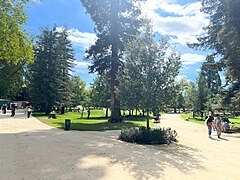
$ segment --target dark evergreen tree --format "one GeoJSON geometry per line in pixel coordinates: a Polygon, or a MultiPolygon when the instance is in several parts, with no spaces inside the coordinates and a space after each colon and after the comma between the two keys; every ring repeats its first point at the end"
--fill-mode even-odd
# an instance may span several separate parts
{"type": "Polygon", "coordinates": [[[112,1],[104,0],[81,0],[82,4],[86,9],[87,13],[89,13],[92,19],[95,23],[95,31],[98,38],[94,45],[90,47],[87,51],[87,59],[91,59],[93,61],[93,65],[90,68],[91,72],[97,72],[100,74],[106,73],[109,74],[110,81],[111,101],[111,121],[115,122],[119,120],[120,116],[120,103],[116,95],[116,88],[118,87],[118,83],[116,79],[116,75],[120,70],[123,64],[121,60],[124,44],[130,40],[134,38],[139,29],[140,25],[139,16],[141,11],[134,4],[137,2],[133,0],[110,0],[112,1]]]}
{"type": "Polygon", "coordinates": [[[46,29],[42,29],[42,35],[40,35],[35,48],[35,59],[34,63],[30,68],[30,90],[31,100],[35,107],[39,107],[48,114],[53,107],[62,107],[66,103],[69,93],[68,82],[69,84],[69,72],[73,66],[74,57],[73,52],[72,46],[70,42],[67,38],[67,31],[65,28],[62,32],[58,32],[55,26],[52,30],[46,29]]]}
{"type": "Polygon", "coordinates": [[[240,81],[240,32],[240,0],[201,0],[203,6],[202,11],[210,16],[210,22],[208,26],[204,28],[207,32],[198,38],[199,43],[191,44],[190,47],[197,48],[201,47],[206,49],[215,50],[215,54],[219,54],[222,56],[221,63],[222,67],[226,70],[226,74],[228,78],[232,81],[240,81]]]}
{"type": "Polygon", "coordinates": [[[217,94],[219,89],[221,85],[221,80],[218,71],[219,69],[217,65],[214,60],[214,57],[212,56],[207,56],[206,58],[206,62],[203,63],[201,68],[201,72],[202,76],[205,76],[206,80],[206,84],[208,89],[215,95],[217,94]]]}

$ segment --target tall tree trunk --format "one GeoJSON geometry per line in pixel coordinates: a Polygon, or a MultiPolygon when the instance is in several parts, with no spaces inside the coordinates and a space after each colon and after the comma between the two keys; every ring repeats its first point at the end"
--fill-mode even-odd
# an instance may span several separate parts
{"type": "Polygon", "coordinates": [[[116,77],[117,72],[118,68],[118,60],[117,49],[113,44],[112,47],[112,54],[111,71],[110,81],[111,93],[111,115],[110,122],[119,122],[121,114],[120,113],[120,101],[117,99],[116,94],[116,88],[118,84],[116,77]]]}
{"type": "Polygon", "coordinates": [[[174,113],[177,113],[176,107],[174,107],[174,113]]]}
{"type": "Polygon", "coordinates": [[[82,107],[81,119],[82,118],[83,118],[84,109],[86,108],[82,107]]]}
{"type": "Polygon", "coordinates": [[[105,117],[108,118],[108,112],[109,108],[106,108],[106,112],[105,117]]]}
{"type": "Polygon", "coordinates": [[[45,114],[48,115],[49,115],[51,111],[51,107],[47,104],[49,103],[46,103],[45,108],[45,114]]]}
{"type": "Polygon", "coordinates": [[[62,106],[61,109],[61,114],[65,114],[65,106],[62,106]]]}
{"type": "Polygon", "coordinates": [[[147,129],[150,129],[149,122],[149,111],[147,111],[147,122],[146,126],[147,124],[147,129]]]}

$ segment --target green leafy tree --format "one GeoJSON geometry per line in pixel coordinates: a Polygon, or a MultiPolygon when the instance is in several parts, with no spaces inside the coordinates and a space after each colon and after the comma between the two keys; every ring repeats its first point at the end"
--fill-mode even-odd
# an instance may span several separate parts
{"type": "Polygon", "coordinates": [[[24,84],[23,79],[24,74],[24,70],[20,62],[16,64],[5,62],[7,61],[1,61],[0,64],[0,66],[3,66],[0,69],[0,97],[2,98],[6,98],[13,99],[15,95],[16,97],[21,90],[21,89],[24,84]]]}
{"type": "Polygon", "coordinates": [[[25,31],[22,27],[26,22],[27,18],[27,14],[24,11],[24,5],[29,1],[27,0],[1,0],[0,3],[0,20],[1,18],[0,25],[0,60],[3,61],[7,61],[8,63],[12,62],[12,63],[16,64],[20,61],[28,62],[32,61],[33,57],[32,41],[29,39],[25,31]]]}
{"type": "Polygon", "coordinates": [[[33,60],[33,56],[32,40],[28,38],[28,33],[21,27],[26,23],[27,15],[24,11],[24,6],[29,1],[25,0],[0,0],[0,61],[0,93],[1,97],[12,98],[19,93],[23,84],[24,67],[33,60]]]}
{"type": "Polygon", "coordinates": [[[87,51],[87,59],[91,59],[93,61],[93,65],[90,68],[91,72],[98,72],[99,74],[108,73],[110,78],[111,105],[111,121],[118,121],[120,117],[120,103],[116,95],[116,89],[118,86],[118,82],[116,77],[117,73],[121,70],[123,63],[121,59],[125,43],[134,38],[140,27],[140,22],[139,18],[140,12],[139,8],[135,5],[137,1],[131,0],[110,0],[112,1],[104,0],[101,1],[97,0],[88,1],[90,0],[81,0],[82,4],[86,9],[87,13],[89,13],[92,19],[95,23],[95,31],[98,38],[94,45],[91,46],[87,51]]]}
{"type": "Polygon", "coordinates": [[[71,42],[67,38],[68,36],[66,28],[59,32],[55,26],[52,30],[46,29],[42,29],[42,35],[40,35],[35,48],[35,55],[36,53],[34,64],[30,68],[30,88],[31,100],[34,105],[41,108],[43,110],[48,114],[52,109],[54,107],[64,107],[66,103],[69,99],[70,94],[69,82],[70,84],[69,72],[73,66],[74,57],[71,42]]]}
{"type": "Polygon", "coordinates": [[[94,81],[92,85],[92,104],[96,107],[101,107],[106,108],[106,117],[108,117],[108,109],[110,108],[110,104],[111,98],[110,93],[109,80],[105,74],[98,76],[94,81]]]}
{"type": "MultiPolygon", "coordinates": [[[[126,60],[125,67],[120,79],[119,94],[120,98],[128,105],[128,98],[136,98],[137,101],[135,107],[140,107],[146,110],[148,117],[151,110],[155,114],[159,113],[162,110],[170,103],[173,98],[175,84],[174,83],[175,79],[178,74],[180,67],[179,55],[176,52],[172,51],[170,55],[165,54],[169,49],[167,41],[164,39],[158,42],[155,41],[150,26],[146,25],[144,32],[136,37],[136,39],[128,43],[125,49],[125,54],[126,60]]],[[[147,126],[149,129],[149,118],[147,121],[147,126]]],[[[129,106],[132,106],[131,101],[129,106]]]]}
{"type": "Polygon", "coordinates": [[[198,103],[198,93],[197,84],[193,82],[189,82],[187,89],[186,87],[185,99],[186,107],[189,109],[193,110],[193,117],[195,114],[195,112],[199,111],[198,105],[197,101],[198,103]]]}
{"type": "Polygon", "coordinates": [[[84,100],[84,94],[86,87],[86,83],[82,80],[81,80],[79,76],[74,76],[72,77],[71,78],[71,84],[70,82],[71,88],[71,96],[72,100],[71,102],[73,103],[71,103],[73,107],[75,107],[79,105],[81,105],[84,100]]]}
{"type": "Polygon", "coordinates": [[[202,120],[203,118],[203,112],[208,109],[209,110],[211,110],[212,109],[211,104],[212,99],[211,98],[211,92],[207,85],[207,80],[205,75],[201,71],[199,75],[199,78],[197,82],[197,95],[196,104],[194,105],[195,109],[194,108],[195,113],[200,113],[202,120]]]}

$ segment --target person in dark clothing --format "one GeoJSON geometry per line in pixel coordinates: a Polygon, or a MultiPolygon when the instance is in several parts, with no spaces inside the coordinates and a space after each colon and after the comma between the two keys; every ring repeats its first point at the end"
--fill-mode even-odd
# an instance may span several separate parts
{"type": "Polygon", "coordinates": [[[206,124],[208,128],[208,133],[210,139],[211,137],[213,123],[214,117],[213,119],[212,113],[210,110],[208,116],[206,116],[205,120],[205,124],[206,124]]]}
{"type": "Polygon", "coordinates": [[[154,117],[154,123],[160,123],[160,116],[162,115],[158,114],[156,115],[158,116],[154,117]]]}
{"type": "Polygon", "coordinates": [[[15,116],[15,109],[16,111],[15,107],[12,107],[11,110],[11,117],[15,116]]]}
{"type": "Polygon", "coordinates": [[[7,106],[6,104],[3,104],[2,109],[2,113],[5,114],[6,114],[7,106]]]}
{"type": "Polygon", "coordinates": [[[30,116],[32,112],[32,110],[30,106],[27,108],[27,118],[30,118],[30,116]]]}

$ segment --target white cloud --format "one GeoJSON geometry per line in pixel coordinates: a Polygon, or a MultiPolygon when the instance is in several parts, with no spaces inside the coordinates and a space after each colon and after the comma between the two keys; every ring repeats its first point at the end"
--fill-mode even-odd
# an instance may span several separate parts
{"type": "Polygon", "coordinates": [[[69,32],[69,38],[72,42],[74,46],[78,46],[82,48],[84,50],[88,48],[89,47],[94,44],[97,39],[97,38],[96,34],[87,32],[80,32],[79,30],[75,29],[70,29],[69,32]]]}
{"type": "Polygon", "coordinates": [[[181,57],[181,61],[183,65],[186,65],[195,64],[199,62],[203,62],[205,60],[206,56],[193,53],[184,53],[186,54],[182,54],[181,57]]]}
{"type": "MultiPolygon", "coordinates": [[[[85,50],[95,43],[95,42],[97,39],[97,38],[96,34],[87,32],[82,32],[77,29],[73,28],[68,30],[69,34],[68,38],[73,44],[73,46],[78,47],[79,47],[83,50],[85,50]]],[[[57,30],[60,31],[61,31],[63,27],[58,27],[57,30]]]]}
{"type": "Polygon", "coordinates": [[[165,0],[148,0],[143,6],[142,10],[145,15],[152,20],[153,24],[153,30],[163,35],[167,35],[172,36],[171,40],[176,43],[180,43],[180,44],[184,45],[188,42],[196,42],[196,36],[205,32],[202,29],[203,27],[208,25],[209,21],[207,17],[204,13],[200,12],[201,4],[200,2],[190,3],[183,5],[178,5],[175,1],[165,0]],[[165,12],[165,15],[158,12],[155,11],[160,10],[165,12]],[[166,17],[166,13],[171,13],[172,14],[166,17]]]}
{"type": "Polygon", "coordinates": [[[91,63],[85,62],[74,61],[74,64],[76,64],[76,67],[83,68],[85,68],[92,65],[91,63]]]}
{"type": "Polygon", "coordinates": [[[89,70],[88,71],[88,67],[92,65],[91,63],[85,62],[74,61],[75,66],[74,69],[74,73],[81,74],[88,74],[89,70]]]}

